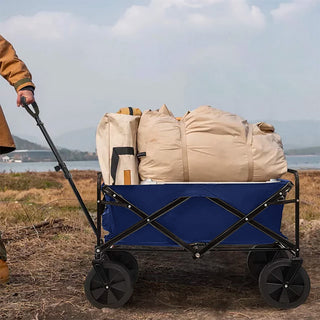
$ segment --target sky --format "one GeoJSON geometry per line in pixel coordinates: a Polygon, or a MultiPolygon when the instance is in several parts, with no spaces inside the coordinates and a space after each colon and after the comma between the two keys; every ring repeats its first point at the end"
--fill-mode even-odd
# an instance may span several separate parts
{"type": "MultiPolygon", "coordinates": [[[[176,117],[201,105],[209,105],[241,116],[250,121],[311,119],[320,121],[320,69],[319,65],[320,49],[319,35],[320,29],[320,0],[116,0],[62,0],[9,0],[1,0],[0,23],[0,33],[13,44],[19,57],[25,62],[32,74],[36,89],[36,99],[40,109],[40,116],[52,136],[84,128],[96,127],[102,116],[107,112],[115,112],[122,107],[137,107],[143,110],[160,108],[164,102],[176,117]]],[[[21,137],[40,135],[33,119],[23,110],[15,106],[15,91],[4,79],[0,78],[0,102],[13,133],[21,137]]]]}

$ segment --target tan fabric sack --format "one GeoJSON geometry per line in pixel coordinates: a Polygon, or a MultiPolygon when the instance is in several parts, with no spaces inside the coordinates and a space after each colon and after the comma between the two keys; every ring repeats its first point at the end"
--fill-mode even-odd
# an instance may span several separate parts
{"type": "MultiPolygon", "coordinates": [[[[282,175],[287,172],[287,164],[284,153],[282,142],[280,136],[274,132],[273,126],[262,122],[252,125],[252,138],[251,145],[252,149],[253,165],[253,181],[261,181],[265,180],[278,178],[282,175]]],[[[250,142],[250,136],[249,139],[250,142]]]]}
{"type": "Polygon", "coordinates": [[[207,106],[202,106],[188,113],[179,121],[172,114],[165,105],[158,111],[145,111],[141,118],[138,131],[138,149],[139,153],[145,152],[145,156],[140,158],[139,171],[141,180],[151,179],[157,181],[167,182],[172,181],[183,182],[238,181],[264,181],[279,177],[287,171],[287,167],[280,137],[274,132],[272,126],[265,124],[248,124],[247,121],[236,115],[207,106]]]}
{"type": "Polygon", "coordinates": [[[127,184],[139,184],[138,168],[138,164],[136,155],[137,151],[136,144],[136,137],[140,116],[135,116],[123,114],[111,113],[106,113],[103,117],[98,125],[96,135],[96,141],[97,153],[100,166],[105,184],[109,185],[114,184],[120,185],[127,184]]]}

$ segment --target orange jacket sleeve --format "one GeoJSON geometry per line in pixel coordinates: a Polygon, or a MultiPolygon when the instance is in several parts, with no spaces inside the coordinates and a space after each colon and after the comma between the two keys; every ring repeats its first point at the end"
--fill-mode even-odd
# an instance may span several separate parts
{"type": "Polygon", "coordinates": [[[14,87],[17,92],[24,87],[29,86],[36,87],[32,82],[32,76],[23,61],[20,60],[11,44],[0,35],[0,74],[14,87]]]}

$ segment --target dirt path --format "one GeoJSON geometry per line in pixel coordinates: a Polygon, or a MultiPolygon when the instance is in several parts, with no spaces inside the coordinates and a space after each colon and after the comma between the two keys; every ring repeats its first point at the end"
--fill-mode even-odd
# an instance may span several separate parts
{"type": "Polygon", "coordinates": [[[171,319],[184,320],[199,319],[203,320],[224,319],[288,319],[292,320],[309,319],[319,319],[320,311],[320,225],[310,226],[302,242],[304,265],[311,279],[312,289],[307,302],[296,309],[288,310],[279,310],[268,307],[262,299],[257,284],[249,275],[246,266],[246,253],[210,253],[195,262],[188,253],[176,253],[156,252],[135,254],[139,264],[139,278],[130,301],[122,309],[95,309],[87,301],[83,291],[83,282],[91,266],[91,260],[93,256],[94,240],[92,232],[85,227],[79,229],[60,221],[53,225],[44,227],[38,237],[33,231],[22,229],[18,230],[8,229],[4,235],[8,248],[11,273],[11,283],[0,288],[0,319],[47,320],[72,319],[119,320],[129,319],[158,320],[171,319]]]}

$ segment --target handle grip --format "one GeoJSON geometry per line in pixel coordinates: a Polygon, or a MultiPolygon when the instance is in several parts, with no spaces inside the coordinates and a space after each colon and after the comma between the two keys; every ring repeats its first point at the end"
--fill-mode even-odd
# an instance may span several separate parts
{"type": "Polygon", "coordinates": [[[30,105],[33,107],[33,110],[30,108],[26,102],[26,100],[24,96],[23,97],[22,95],[21,100],[22,105],[30,115],[34,118],[38,117],[39,115],[39,108],[36,102],[34,102],[30,105]]]}

